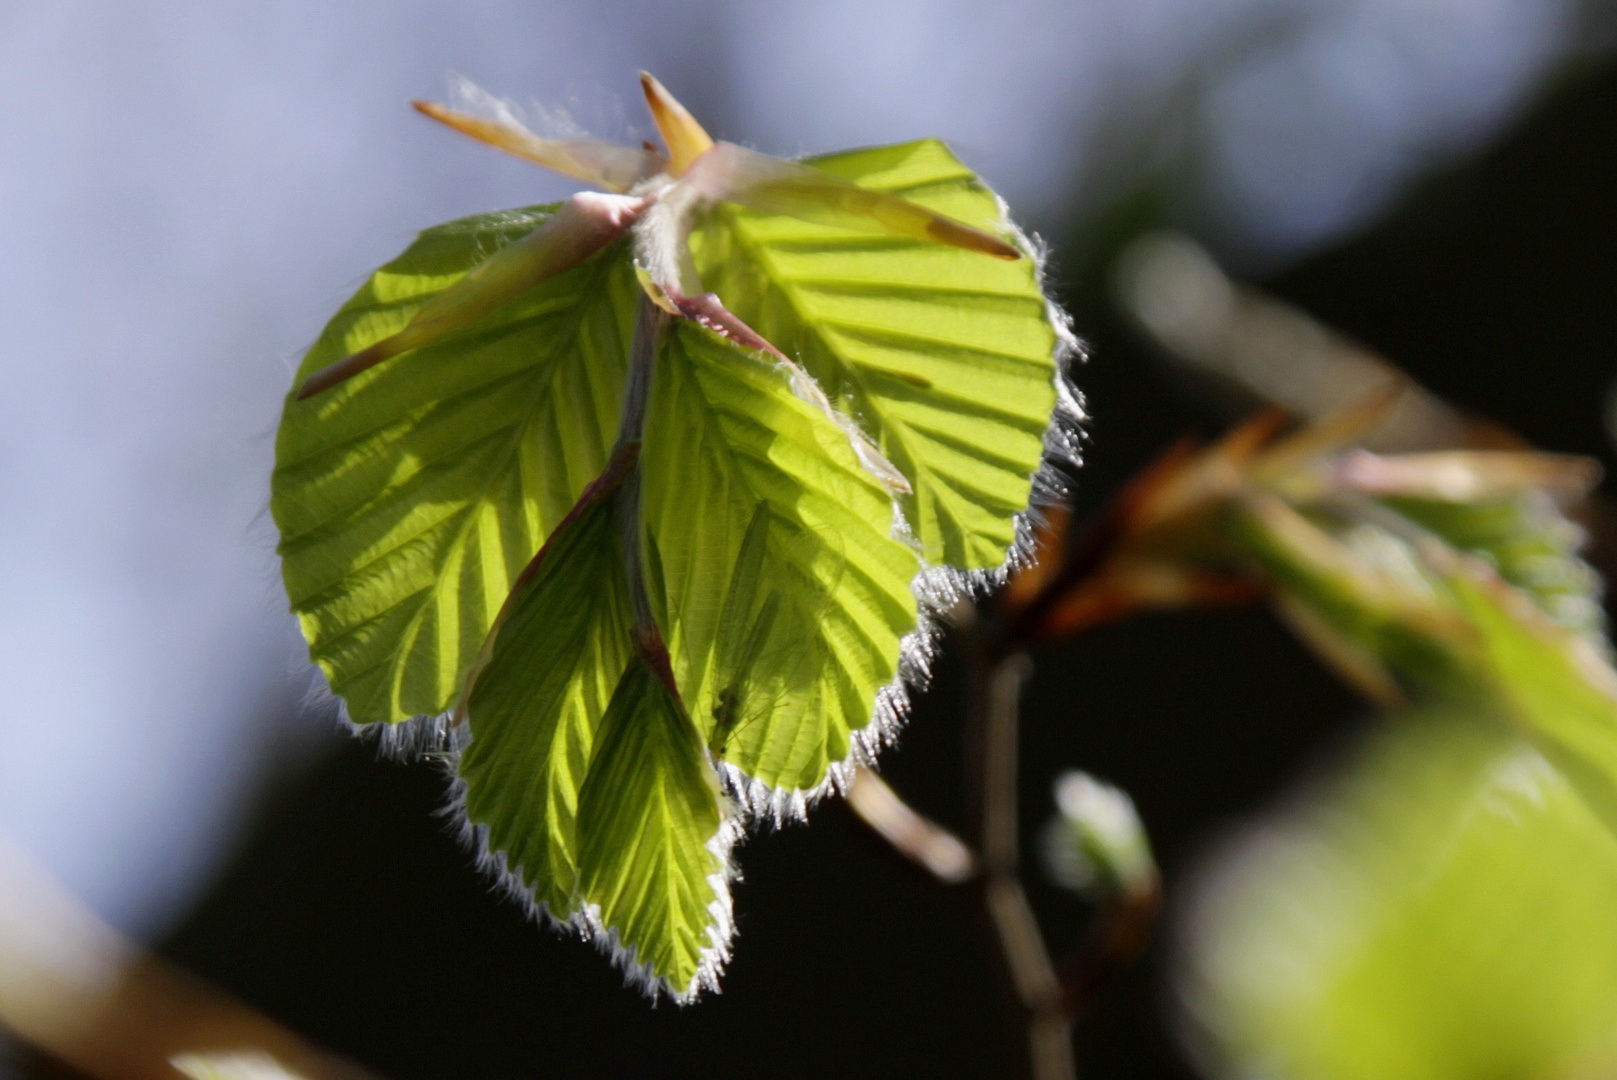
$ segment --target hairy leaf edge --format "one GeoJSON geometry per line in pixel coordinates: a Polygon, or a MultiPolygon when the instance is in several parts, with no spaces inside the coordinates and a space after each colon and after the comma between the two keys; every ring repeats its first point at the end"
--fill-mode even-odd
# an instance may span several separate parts
{"type": "MultiPolygon", "coordinates": [[[[945,565],[923,565],[910,584],[918,603],[916,626],[902,638],[893,680],[876,692],[870,722],[849,734],[849,756],[828,766],[825,777],[811,788],[777,788],[759,781],[726,761],[713,761],[723,792],[733,805],[707,846],[720,868],[707,878],[715,894],[699,969],[685,988],[672,987],[620,941],[616,930],[603,925],[593,904],[563,918],[557,916],[525,886],[502,852],[491,850],[486,827],[472,823],[466,810],[467,784],[458,774],[458,760],[470,737],[466,725],[452,725],[452,710],[391,724],[355,724],[341,699],[332,693],[318,667],[312,664],[306,707],[335,714],[338,724],[351,734],[373,742],[384,760],[428,759],[437,763],[450,778],[449,792],[438,814],[473,853],[479,870],[491,877],[497,890],[514,901],[538,924],[577,934],[595,946],[624,975],[625,983],[655,1000],[665,995],[678,1005],[693,1003],[703,990],[717,992],[735,934],[730,882],[738,877],[732,851],[754,825],[782,826],[806,820],[809,809],[831,794],[844,794],[856,768],[874,766],[881,751],[895,744],[911,706],[912,695],[926,690],[942,634],[942,618],[956,604],[984,597],[1033,556],[1035,531],[1048,508],[1069,495],[1067,473],[1082,465],[1083,423],[1088,419],[1083,396],[1070,379],[1070,368],[1088,357],[1068,315],[1051,296],[1047,245],[1012,222],[1006,202],[995,192],[1000,228],[1031,261],[1055,340],[1051,360],[1055,401],[1045,432],[1039,465],[1031,476],[1028,506],[1014,516],[1013,540],[1000,567],[967,571],[945,565]]],[[[915,546],[896,497],[893,502],[893,532],[915,546]]]]}
{"type": "MultiPolygon", "coordinates": [[[[893,679],[877,692],[869,724],[850,733],[848,757],[829,765],[824,779],[811,788],[777,788],[759,781],[726,761],[713,762],[723,787],[750,824],[766,824],[776,828],[806,820],[809,809],[830,794],[845,794],[856,768],[874,766],[881,751],[895,744],[911,707],[911,696],[926,690],[942,636],[942,620],[957,603],[982,598],[1003,584],[1011,572],[1025,565],[1033,555],[1035,530],[1044,521],[1044,510],[1070,495],[1067,474],[1082,465],[1083,424],[1088,418],[1082,394],[1070,379],[1071,368],[1088,357],[1069,316],[1053,298],[1049,282],[1048,246],[1013,223],[1005,200],[994,192],[999,228],[1030,260],[1055,339],[1051,359],[1055,400],[1045,431],[1039,465],[1031,476],[1028,505],[1014,516],[1013,539],[999,568],[968,571],[945,565],[923,565],[910,585],[917,602],[917,625],[903,637],[893,679]]],[[[892,500],[894,533],[920,554],[896,496],[892,500]]]]}

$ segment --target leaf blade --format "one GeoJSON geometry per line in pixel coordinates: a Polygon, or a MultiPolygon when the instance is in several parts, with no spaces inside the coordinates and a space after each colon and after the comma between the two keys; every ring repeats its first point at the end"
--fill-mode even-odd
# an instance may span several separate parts
{"type": "Polygon", "coordinates": [[[680,693],[698,729],[722,760],[769,787],[801,792],[820,787],[832,765],[847,758],[864,731],[885,718],[882,694],[895,678],[902,640],[916,625],[916,603],[909,584],[918,567],[914,553],[890,534],[890,493],[862,467],[847,437],[829,416],[793,394],[791,374],[765,357],[740,351],[708,331],[687,323],[674,326],[659,367],[645,438],[645,521],[665,595],[652,598],[653,608],[665,613],[664,628],[680,693]]]}
{"type": "MultiPolygon", "coordinates": [[[[1006,262],[920,240],[883,237],[720,205],[692,235],[699,275],[741,319],[809,370],[840,409],[860,424],[882,452],[909,480],[914,491],[901,501],[926,559],[967,569],[997,568],[1014,540],[1013,516],[1027,505],[1056,398],[1054,363],[1067,344],[1052,324],[1032,260],[1006,262]]],[[[812,165],[875,192],[897,195],[989,233],[1005,230],[998,201],[941,144],[927,141],[814,159],[812,165]]]]}
{"type": "Polygon", "coordinates": [[[1394,717],[1355,755],[1343,777],[1285,814],[1272,815],[1215,872],[1194,903],[1183,993],[1223,1075],[1308,1076],[1331,1080],[1378,1076],[1425,1077],[1605,1075],[1617,1060],[1617,938],[1608,912],[1617,896],[1617,842],[1564,776],[1498,719],[1450,705],[1394,717]]]}
{"type": "Polygon", "coordinates": [[[1395,532],[1396,518],[1337,526],[1333,534],[1326,521],[1313,521],[1274,498],[1248,497],[1232,515],[1233,536],[1300,603],[1395,675],[1419,699],[1468,703],[1477,710],[1506,718],[1577,785],[1595,811],[1617,832],[1617,676],[1600,647],[1585,634],[1556,620],[1543,597],[1513,585],[1477,555],[1458,551],[1434,534],[1395,532]]]}
{"type": "Polygon", "coordinates": [[[580,895],[602,927],[611,928],[629,954],[623,961],[665,981],[677,998],[689,998],[704,988],[716,989],[717,969],[728,953],[729,905],[718,785],[705,759],[700,739],[676,696],[642,655],[629,662],[600,724],[599,744],[579,799],[580,895]]]}
{"type": "MultiPolygon", "coordinates": [[[[450,707],[513,578],[605,464],[621,401],[624,366],[637,287],[616,244],[510,302],[473,326],[415,350],[307,401],[288,400],[278,438],[270,508],[280,530],[283,580],[316,662],[355,723],[397,722],[450,707]]],[[[398,332],[426,305],[497,250],[535,230],[551,212],[542,208],[466,218],[427,230],[397,259],[380,269],[333,319],[301,365],[300,377],[398,332]]]]}
{"type": "Polygon", "coordinates": [[[513,592],[490,636],[481,667],[473,670],[464,705],[471,737],[456,766],[467,786],[465,807],[469,823],[486,831],[487,844],[531,897],[559,919],[568,919],[577,908],[579,856],[576,829],[580,792],[585,785],[599,727],[630,656],[630,612],[615,514],[617,485],[614,481],[557,528],[513,592]]]}

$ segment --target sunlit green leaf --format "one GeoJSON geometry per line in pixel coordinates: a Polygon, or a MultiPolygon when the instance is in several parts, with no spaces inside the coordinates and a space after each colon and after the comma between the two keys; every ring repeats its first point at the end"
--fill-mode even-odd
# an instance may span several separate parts
{"type": "Polygon", "coordinates": [[[849,751],[852,738],[878,718],[879,693],[895,676],[901,639],[915,624],[914,552],[892,536],[889,494],[862,466],[836,420],[793,394],[790,373],[766,357],[748,354],[692,323],[672,327],[657,360],[640,464],[648,593],[672,655],[677,696],[646,688],[634,660],[619,684],[631,646],[620,525],[628,490],[597,486],[549,542],[501,616],[468,700],[471,740],[460,761],[471,822],[488,829],[488,845],[552,913],[614,938],[678,993],[693,989],[707,950],[723,950],[725,913],[709,877],[724,871],[708,846],[718,834],[716,792],[690,775],[709,775],[702,742],[752,780],[788,790],[813,789],[849,751]]]}
{"type": "Polygon", "coordinates": [[[578,844],[576,829],[579,795],[588,775],[598,728],[629,659],[631,617],[618,532],[615,483],[557,529],[512,597],[474,680],[467,703],[471,740],[461,756],[457,770],[466,783],[466,810],[470,823],[487,829],[487,843],[533,897],[561,920],[576,911],[578,844]]]}
{"type": "Polygon", "coordinates": [[[1220,866],[1194,909],[1183,993],[1220,1075],[1278,1080],[1451,1080],[1605,1076],[1617,1066],[1617,841],[1562,774],[1504,723],[1466,709],[1393,717],[1368,750],[1356,756],[1347,779],[1262,828],[1220,866]]]}
{"type": "Polygon", "coordinates": [[[634,974],[684,997],[713,982],[728,944],[729,918],[718,789],[699,736],[676,696],[659,678],[634,640],[621,534],[624,489],[619,485],[632,454],[622,455],[559,527],[517,585],[474,672],[467,703],[471,740],[458,761],[470,823],[486,830],[487,845],[535,902],[616,950],[619,962],[634,974]]]}
{"type": "MultiPolygon", "coordinates": [[[[729,308],[789,356],[799,359],[842,410],[859,422],[915,490],[902,500],[906,515],[928,561],[966,568],[999,567],[1012,538],[1012,516],[1025,507],[1054,404],[1053,355],[1057,342],[1031,259],[1008,262],[940,244],[881,236],[720,204],[691,238],[703,286],[718,293],[729,308]]],[[[941,143],[929,140],[815,158],[810,164],[874,190],[895,193],[988,232],[1005,231],[998,201],[941,143]]]]}
{"type": "MultiPolygon", "coordinates": [[[[826,787],[836,765],[875,747],[896,722],[905,639],[918,625],[912,583],[925,558],[977,570],[1001,565],[1029,496],[1053,407],[1058,340],[1030,259],[1020,261],[720,206],[699,227],[694,246],[706,286],[824,381],[832,399],[871,434],[914,488],[899,515],[867,448],[850,443],[850,425],[795,363],[741,349],[695,323],[676,320],[656,352],[642,442],[629,441],[613,459],[640,287],[628,243],[617,243],[494,309],[458,308],[480,318],[285,406],[272,498],[288,592],[316,660],[355,723],[395,722],[454,709],[467,817],[518,888],[554,916],[613,946],[625,967],[682,997],[712,983],[728,946],[728,808],[716,774],[755,811],[787,814],[826,787]],[[641,617],[625,537],[638,541],[652,625],[641,617]]],[[[548,207],[464,219],[427,231],[340,310],[303,362],[299,378],[387,338],[472,269],[546,220],[548,207]]],[[[997,234],[1008,234],[997,200],[938,144],[929,142],[822,159],[821,166],[877,190],[896,193],[997,234]]]]}
{"type": "Polygon", "coordinates": [[[812,789],[823,781],[828,765],[848,757],[851,737],[878,717],[877,693],[895,677],[901,638],[915,626],[916,608],[909,584],[918,567],[914,552],[892,536],[889,494],[861,467],[845,433],[819,409],[793,395],[788,373],[764,356],[746,354],[697,326],[676,324],[659,361],[644,446],[644,504],[654,608],[666,635],[681,696],[713,750],[755,780],[784,789],[812,789]]]}
{"type": "Polygon", "coordinates": [[[685,996],[716,983],[716,964],[727,953],[729,928],[729,900],[718,846],[722,844],[718,786],[696,732],[678,700],[644,658],[635,657],[622,677],[603,719],[589,775],[579,798],[580,899],[593,906],[592,917],[613,933],[635,962],[685,996]]]}
{"type": "MultiPolygon", "coordinates": [[[[289,399],[279,433],[271,507],[281,533],[282,576],[315,660],[356,723],[393,722],[448,708],[512,582],[587,483],[602,470],[616,428],[637,288],[622,245],[616,245],[495,311],[475,326],[400,356],[306,402],[289,399]]],[[[465,218],[425,231],[402,256],[378,271],[332,320],[299,368],[301,377],[401,329],[417,309],[500,246],[530,232],[550,211],[547,207],[465,218]]]]}

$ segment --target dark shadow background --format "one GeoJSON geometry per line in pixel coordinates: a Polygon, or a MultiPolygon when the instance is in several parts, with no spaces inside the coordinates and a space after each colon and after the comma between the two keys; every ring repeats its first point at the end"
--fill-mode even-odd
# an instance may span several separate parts
{"type": "MultiPolygon", "coordinates": [[[[970,891],[944,889],[896,858],[837,802],[819,808],[811,824],[753,838],[741,852],[737,946],[722,995],[690,1008],[650,1007],[588,946],[536,927],[493,891],[435,813],[446,787],[435,767],[378,762],[372,747],[357,741],[271,799],[233,863],[161,950],[313,1038],[397,1079],[737,1075],[872,1077],[1010,1075],[1013,1043],[970,891]]],[[[1498,419],[1547,449],[1613,459],[1600,414],[1617,362],[1617,70],[1609,65],[1565,77],[1494,150],[1424,184],[1371,230],[1261,284],[1380,351],[1448,400],[1498,419]]],[[[1039,656],[1024,708],[1024,829],[1031,836],[1050,810],[1049,782],[1061,768],[1082,767],[1132,792],[1155,843],[1172,904],[1212,843],[1360,725],[1361,707],[1262,610],[1139,618],[1039,656]]],[[[1111,239],[1055,244],[1058,286],[1093,354],[1077,375],[1095,417],[1076,499],[1085,512],[1184,431],[1216,432],[1220,420],[1151,357],[1108,306],[1104,269],[1111,239]]],[[[1080,1029],[1080,1066],[1086,1078],[1193,1076],[1170,1031],[1164,935],[1080,1029]]],[[[960,824],[959,676],[947,657],[883,772],[903,794],[947,823],[960,824]]],[[[1042,887],[1034,897],[1056,946],[1082,930],[1083,908],[1042,887]]]]}

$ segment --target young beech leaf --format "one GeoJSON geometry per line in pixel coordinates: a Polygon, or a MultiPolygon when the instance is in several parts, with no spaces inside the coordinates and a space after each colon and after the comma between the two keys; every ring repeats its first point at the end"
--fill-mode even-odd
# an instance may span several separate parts
{"type": "Polygon", "coordinates": [[[894,679],[901,638],[915,625],[915,553],[890,535],[887,491],[863,468],[836,420],[793,394],[789,371],[691,323],[670,327],[654,370],[651,406],[638,456],[648,601],[670,651],[673,689],[648,690],[635,665],[621,530],[632,488],[620,488],[624,453],[579,503],[516,586],[489,639],[465,704],[471,738],[460,759],[468,818],[523,891],[553,915],[629,950],[619,960],[682,996],[712,983],[728,946],[729,918],[717,797],[703,743],[734,772],[732,786],[777,815],[793,808],[798,792],[819,787],[860,736],[875,741],[893,709],[883,691],[894,679]]]}
{"type": "Polygon", "coordinates": [[[625,512],[622,479],[634,459],[628,451],[591,487],[519,580],[489,639],[484,660],[474,669],[466,706],[471,737],[458,766],[466,785],[466,814],[521,889],[553,916],[610,945],[631,975],[683,999],[714,984],[729,941],[729,908],[718,788],[695,728],[658,670],[667,672],[654,643],[636,644],[620,532],[625,512]]]}
{"type": "Polygon", "coordinates": [[[554,532],[511,593],[479,665],[473,670],[465,707],[471,739],[458,761],[458,773],[466,783],[465,810],[470,823],[485,832],[486,849],[496,854],[528,895],[557,919],[566,920],[577,912],[579,795],[589,771],[598,729],[631,654],[631,615],[616,514],[622,469],[588,493],[572,516],[554,532]]]}
{"type": "Polygon", "coordinates": [[[1592,641],[1552,619],[1530,594],[1508,583],[1488,562],[1388,514],[1350,522],[1322,514],[1312,520],[1276,499],[1252,496],[1232,514],[1233,534],[1301,607],[1393,674],[1415,699],[1469,702],[1482,711],[1507,719],[1578,786],[1596,811],[1617,830],[1617,676],[1592,641]]]}
{"type": "Polygon", "coordinates": [[[679,690],[703,736],[746,776],[784,792],[816,788],[832,764],[848,758],[853,740],[876,719],[864,748],[870,752],[894,717],[882,691],[895,677],[901,639],[915,627],[916,604],[909,585],[919,566],[914,552],[892,536],[889,493],[864,467],[835,419],[793,393],[790,373],[765,356],[743,352],[704,328],[681,321],[670,330],[656,373],[643,450],[645,528],[657,557],[661,594],[651,597],[667,640],[679,690]]]}
{"type": "Polygon", "coordinates": [[[694,727],[678,699],[646,658],[636,655],[620,680],[602,722],[588,777],[580,794],[578,821],[581,899],[593,924],[611,932],[645,973],[664,979],[680,998],[690,998],[701,988],[717,989],[717,968],[727,954],[730,932],[729,895],[725,879],[728,839],[722,833],[718,786],[694,727]]]}
{"type": "Polygon", "coordinates": [[[1216,867],[1191,908],[1181,986],[1211,1076],[1336,1080],[1610,1076],[1617,1062],[1617,841],[1562,774],[1504,723],[1471,705],[1449,704],[1390,717],[1338,781],[1282,814],[1271,815],[1216,867]]]}
{"type": "MultiPolygon", "coordinates": [[[[839,408],[858,422],[914,488],[900,503],[926,560],[969,569],[999,567],[1013,538],[1013,516],[1026,506],[1056,399],[1055,369],[1070,341],[1050,313],[1031,260],[1005,261],[953,246],[816,222],[719,203],[691,234],[690,244],[703,285],[723,298],[725,306],[788,356],[799,359],[839,408]]],[[[937,140],[923,141],[809,159],[809,165],[873,191],[894,194],[990,233],[1008,228],[997,198],[937,140]]]]}
{"type": "Polygon", "coordinates": [[[356,724],[394,723],[455,708],[449,729],[469,822],[516,891],[607,945],[630,971],[681,999],[714,982],[730,938],[727,849],[735,830],[720,782],[753,813],[792,814],[889,734],[902,700],[899,663],[919,617],[912,584],[927,561],[986,571],[1003,565],[1042,465],[1049,419],[1077,419],[1059,365],[1074,346],[995,197],[935,141],[788,164],[712,140],[654,79],[642,81],[669,154],[537,137],[509,124],[423,105],[423,111],[480,140],[629,194],[576,196],[565,205],[469,218],[429,230],[343,307],[304,362],[281,424],[272,499],[288,591],[316,661],[356,724]]]}
{"type": "MultiPolygon", "coordinates": [[[[514,578],[604,465],[617,428],[634,308],[640,292],[621,243],[533,288],[473,325],[355,377],[318,396],[287,402],[277,441],[271,508],[280,530],[283,579],[312,655],[354,723],[394,722],[442,712],[456,702],[462,680],[514,578]]],[[[302,363],[298,379],[401,329],[421,307],[503,246],[529,233],[548,217],[550,207],[464,218],[427,230],[398,258],[380,269],[331,321],[302,363]]]]}

